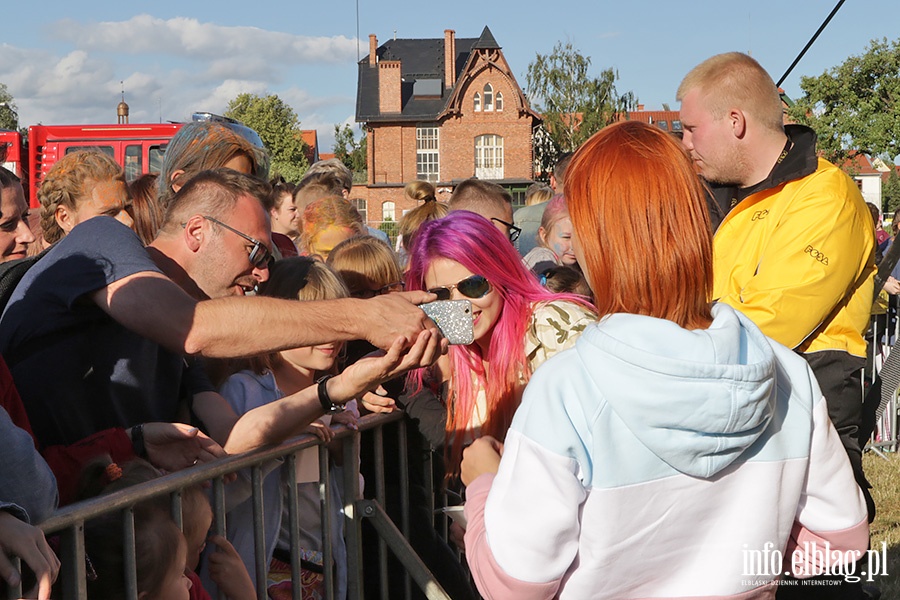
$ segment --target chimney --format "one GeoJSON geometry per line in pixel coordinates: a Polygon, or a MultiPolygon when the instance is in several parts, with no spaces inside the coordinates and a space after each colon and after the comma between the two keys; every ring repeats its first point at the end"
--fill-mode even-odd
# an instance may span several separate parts
{"type": "Polygon", "coordinates": [[[375,34],[369,34],[369,66],[375,66],[377,61],[377,38],[375,34]]]}
{"type": "Polygon", "coordinates": [[[456,67],[455,62],[456,55],[455,36],[455,31],[450,29],[445,29],[444,50],[444,82],[446,90],[452,88],[455,84],[455,71],[456,67]]]}
{"type": "Polygon", "coordinates": [[[401,61],[397,60],[380,60],[378,64],[379,92],[379,109],[381,113],[401,113],[402,91],[401,61]]]}
{"type": "Polygon", "coordinates": [[[644,111],[645,105],[643,104],[638,104],[637,106],[637,110],[640,111],[644,111]]]}

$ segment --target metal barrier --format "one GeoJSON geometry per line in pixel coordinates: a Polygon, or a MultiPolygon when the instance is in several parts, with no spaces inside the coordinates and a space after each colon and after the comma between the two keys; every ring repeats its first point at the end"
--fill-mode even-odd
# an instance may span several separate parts
{"type": "MultiPolygon", "coordinates": [[[[867,386],[874,383],[894,345],[900,338],[900,313],[898,301],[893,298],[888,304],[886,311],[883,315],[873,315],[867,336],[868,346],[867,366],[864,376],[867,386]]],[[[898,451],[898,412],[900,405],[899,390],[894,390],[888,402],[877,409],[881,412],[876,414],[875,430],[866,448],[876,451],[898,451]]],[[[863,393],[865,399],[865,388],[863,393]]]]}
{"type": "MultiPolygon", "coordinates": [[[[334,589],[331,535],[331,503],[329,453],[326,445],[313,436],[303,436],[277,446],[265,448],[200,465],[104,496],[63,507],[39,526],[48,535],[60,534],[61,587],[63,600],[83,600],[87,598],[84,525],[91,520],[115,512],[121,512],[125,545],[125,578],[128,600],[137,600],[134,535],[134,508],[138,503],[165,495],[170,495],[173,518],[181,527],[181,491],[191,486],[212,480],[213,530],[225,536],[225,476],[250,468],[254,519],[254,536],[256,551],[257,595],[260,600],[266,599],[265,576],[266,572],[262,506],[262,463],[284,457],[289,481],[288,505],[293,581],[300,582],[299,516],[296,474],[296,456],[299,451],[313,447],[319,447],[319,491],[322,520],[324,572],[327,599],[333,600],[334,589]]],[[[344,492],[346,499],[343,504],[348,574],[348,600],[362,600],[363,559],[361,541],[361,520],[369,518],[380,537],[380,555],[377,559],[382,585],[381,598],[388,598],[386,548],[391,550],[409,575],[404,586],[404,598],[410,598],[409,576],[430,600],[447,600],[451,599],[409,544],[408,464],[406,454],[406,429],[401,412],[383,415],[370,415],[360,419],[358,432],[339,427],[334,438],[342,440],[344,457],[359,457],[360,440],[363,433],[374,436],[377,473],[375,479],[376,497],[374,501],[360,498],[358,460],[346,460],[344,466],[344,492]],[[384,511],[385,495],[383,437],[383,425],[396,421],[399,425],[399,466],[401,474],[401,523],[399,529],[384,511]]],[[[22,592],[20,588],[9,588],[7,598],[20,598],[22,592]]],[[[294,585],[293,599],[300,599],[301,585],[294,585]]]]}

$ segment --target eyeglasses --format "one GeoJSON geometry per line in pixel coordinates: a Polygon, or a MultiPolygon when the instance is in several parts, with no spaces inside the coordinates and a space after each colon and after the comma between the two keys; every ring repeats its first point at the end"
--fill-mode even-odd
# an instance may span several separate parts
{"type": "Polygon", "coordinates": [[[482,298],[491,291],[491,286],[487,279],[481,275],[474,275],[460,281],[454,285],[443,286],[430,289],[427,291],[437,295],[439,300],[450,300],[453,289],[457,289],[461,294],[471,299],[475,299],[482,298]]]}
{"type": "Polygon", "coordinates": [[[399,281],[381,287],[377,289],[361,289],[350,294],[355,298],[362,299],[368,299],[376,296],[394,292],[402,292],[405,288],[405,282],[399,281]]]}
{"type": "Polygon", "coordinates": [[[490,220],[501,224],[505,226],[510,230],[508,234],[510,242],[515,242],[519,237],[523,229],[512,224],[493,216],[490,220]]]}
{"type": "Polygon", "coordinates": [[[261,269],[268,268],[274,259],[271,253],[264,243],[210,216],[203,215],[203,218],[220,226],[238,235],[254,245],[249,253],[249,261],[253,267],[261,269]]]}

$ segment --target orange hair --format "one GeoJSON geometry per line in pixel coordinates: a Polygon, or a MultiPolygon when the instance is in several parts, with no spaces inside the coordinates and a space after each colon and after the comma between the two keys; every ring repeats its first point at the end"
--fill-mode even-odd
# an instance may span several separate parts
{"type": "Polygon", "coordinates": [[[594,293],[599,316],[615,313],[639,314],[670,320],[687,329],[704,328],[711,320],[709,300],[712,282],[712,239],[704,189],[687,155],[675,138],[656,127],[634,121],[627,121],[608,126],[589,139],[576,153],[566,173],[565,192],[574,229],[583,257],[579,262],[594,293]]]}

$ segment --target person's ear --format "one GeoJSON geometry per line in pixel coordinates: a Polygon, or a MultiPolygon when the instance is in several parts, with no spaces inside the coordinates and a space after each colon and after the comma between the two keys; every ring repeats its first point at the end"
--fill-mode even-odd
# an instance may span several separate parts
{"type": "Polygon", "coordinates": [[[57,207],[54,215],[56,222],[61,229],[67,234],[75,227],[75,216],[69,208],[60,203],[57,207]]]}
{"type": "Polygon", "coordinates": [[[185,243],[188,248],[191,252],[196,252],[201,248],[205,236],[207,232],[206,225],[206,220],[200,215],[193,215],[188,220],[185,225],[183,234],[185,243]]]}
{"type": "Polygon", "coordinates": [[[747,125],[746,116],[743,111],[736,109],[732,109],[729,113],[728,117],[731,122],[733,133],[736,138],[741,139],[746,135],[747,125]]]}
{"type": "Polygon", "coordinates": [[[185,171],[182,169],[178,169],[180,170],[175,170],[172,174],[170,178],[170,183],[172,190],[176,193],[181,189],[182,185],[181,183],[175,183],[185,171]]]}
{"type": "Polygon", "coordinates": [[[538,235],[539,239],[543,245],[547,245],[546,235],[547,237],[547,231],[542,225],[538,230],[538,235]]]}

